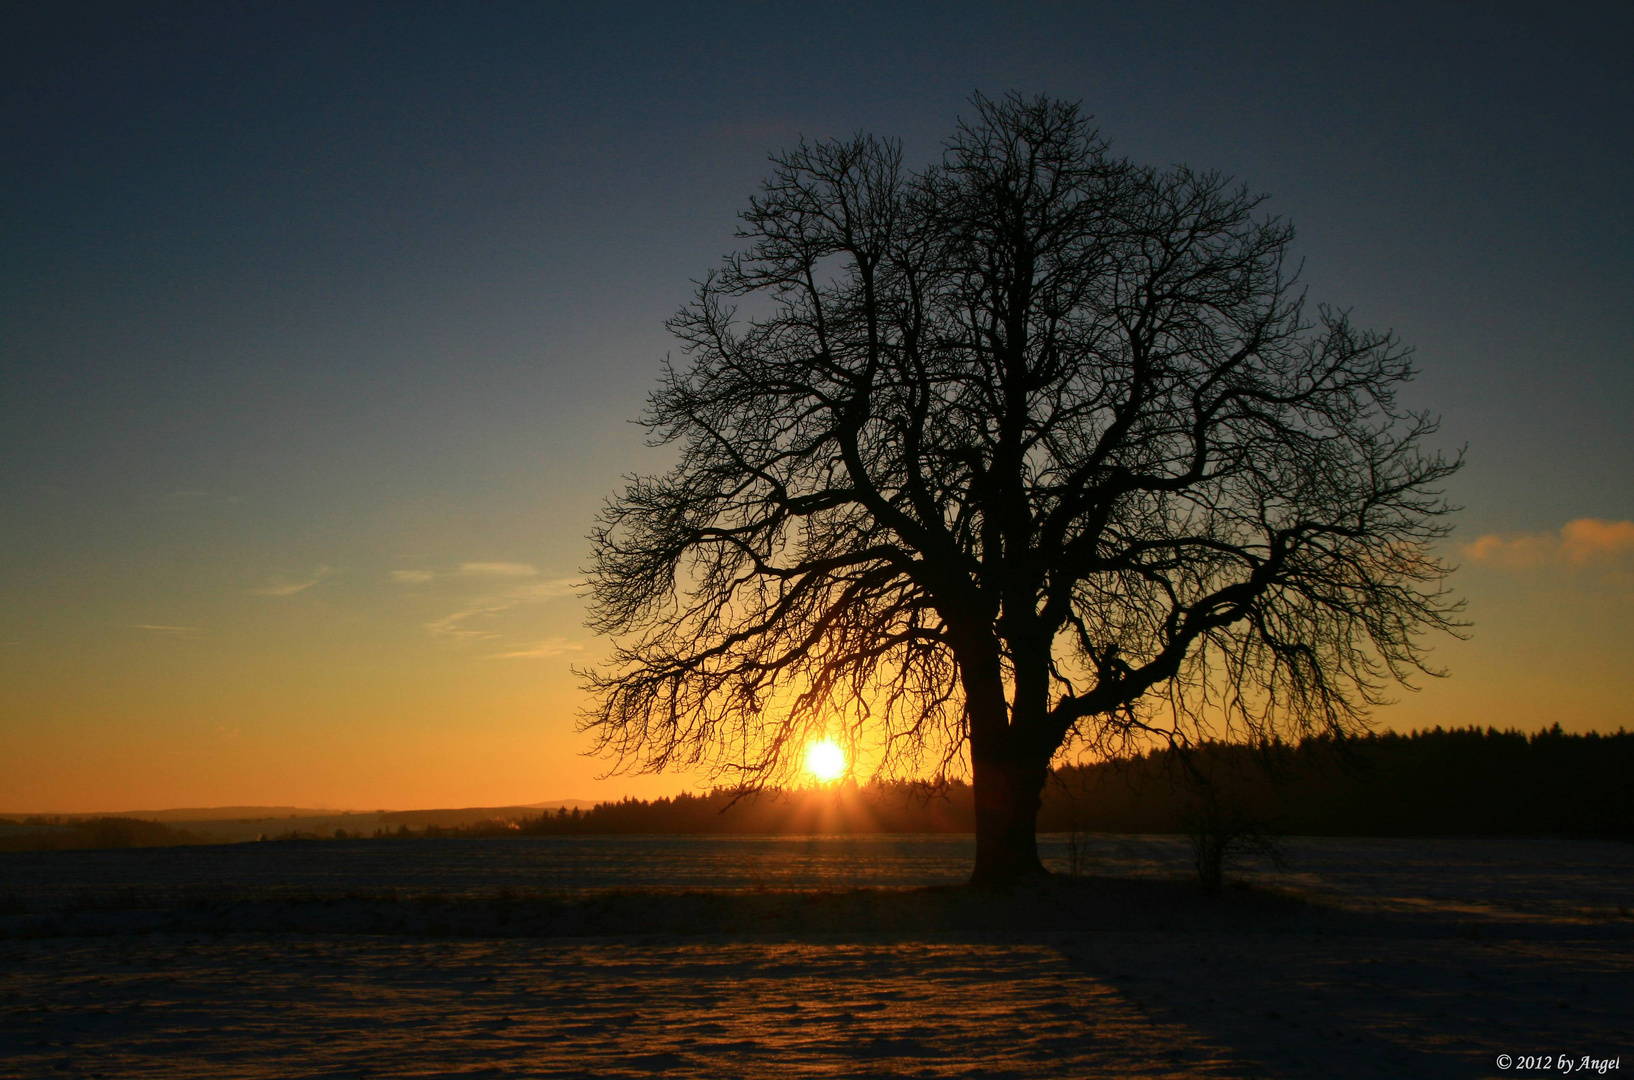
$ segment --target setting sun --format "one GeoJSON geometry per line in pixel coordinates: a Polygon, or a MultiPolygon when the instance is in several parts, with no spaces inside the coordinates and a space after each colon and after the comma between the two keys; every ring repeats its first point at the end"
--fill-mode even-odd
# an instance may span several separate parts
{"type": "Polygon", "coordinates": [[[827,782],[837,779],[845,773],[847,764],[844,752],[832,739],[824,739],[809,744],[806,751],[805,765],[808,772],[820,781],[827,782]]]}

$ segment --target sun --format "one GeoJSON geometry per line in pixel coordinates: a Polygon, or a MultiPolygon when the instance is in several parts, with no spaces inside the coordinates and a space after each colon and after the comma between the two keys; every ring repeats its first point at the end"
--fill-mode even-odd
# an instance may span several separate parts
{"type": "Polygon", "coordinates": [[[832,781],[844,775],[847,765],[845,753],[832,739],[825,738],[807,745],[805,757],[805,769],[818,780],[824,782],[832,781]]]}

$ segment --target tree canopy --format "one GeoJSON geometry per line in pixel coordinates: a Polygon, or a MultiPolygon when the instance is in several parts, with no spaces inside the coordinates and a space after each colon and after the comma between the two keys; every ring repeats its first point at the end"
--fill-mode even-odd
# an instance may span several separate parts
{"type": "Polygon", "coordinates": [[[1357,731],[1391,685],[1426,669],[1421,633],[1458,626],[1432,544],[1447,528],[1440,484],[1459,464],[1425,447],[1437,421],[1399,405],[1396,390],[1412,376],[1411,351],[1391,335],[1354,327],[1343,310],[1308,305],[1288,256],[1292,227],[1262,211],[1264,198],[1214,172],[1144,167],[1116,157],[1076,105],[1045,99],[977,99],[932,167],[905,169],[900,144],[869,137],[801,144],[772,158],[772,174],[741,216],[743,248],[700,282],[695,299],[670,322],[686,360],[667,364],[644,423],[678,458],[665,475],[633,477],[594,531],[592,626],[617,639],[609,664],[585,675],[596,702],[582,720],[600,750],[628,769],[706,767],[751,788],[789,780],[808,739],[835,735],[886,772],[969,772],[976,796],[979,879],[1040,872],[1033,835],[1040,787],[1057,754],[1135,736],[1182,743],[1204,735],[1357,731]]]}

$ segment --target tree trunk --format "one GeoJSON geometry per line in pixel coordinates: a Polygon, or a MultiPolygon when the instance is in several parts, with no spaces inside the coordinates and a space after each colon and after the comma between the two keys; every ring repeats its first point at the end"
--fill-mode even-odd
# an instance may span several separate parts
{"type": "Polygon", "coordinates": [[[986,757],[973,748],[973,789],[976,831],[976,857],[971,883],[978,885],[1004,884],[1026,879],[1043,877],[1047,874],[1038,855],[1036,825],[1048,764],[1034,765],[1007,757],[986,757]]]}
{"type": "MultiPolygon", "coordinates": [[[[1024,741],[1011,721],[999,652],[992,637],[970,634],[963,649],[956,648],[968,714],[976,833],[976,855],[971,884],[994,885],[1047,876],[1037,851],[1036,823],[1053,747],[1040,754],[1035,742],[1024,741]]],[[[1016,664],[1026,677],[1018,680],[1028,686],[1047,685],[1047,651],[1041,664],[1016,664]]]]}

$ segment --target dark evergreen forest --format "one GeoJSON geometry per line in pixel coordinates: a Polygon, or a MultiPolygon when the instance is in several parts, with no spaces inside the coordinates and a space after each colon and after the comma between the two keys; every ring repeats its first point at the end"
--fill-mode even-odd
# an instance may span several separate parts
{"type": "MultiPolygon", "coordinates": [[[[1533,734],[1476,728],[1377,734],[1345,741],[1320,738],[1252,746],[1217,744],[1057,769],[1045,791],[1038,827],[1044,832],[1191,833],[1206,808],[1284,835],[1376,836],[1558,834],[1634,837],[1634,733],[1569,735],[1556,727],[1533,734]]],[[[852,785],[736,798],[727,790],[652,800],[630,799],[515,821],[486,823],[436,834],[512,832],[541,835],[706,833],[737,834],[915,832],[968,832],[973,826],[970,789],[954,781],[937,789],[907,784],[852,785]]]]}

